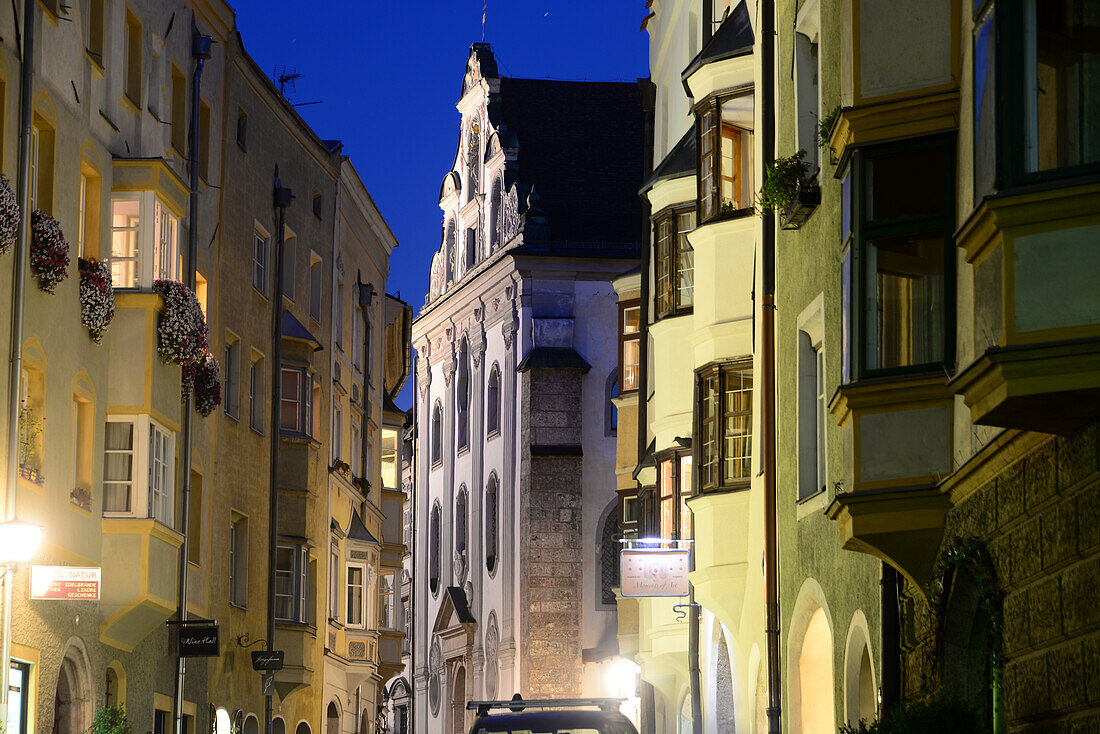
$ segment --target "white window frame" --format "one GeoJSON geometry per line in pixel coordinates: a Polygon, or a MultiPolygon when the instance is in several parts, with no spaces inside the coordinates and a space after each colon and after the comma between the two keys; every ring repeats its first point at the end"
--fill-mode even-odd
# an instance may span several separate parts
{"type": "MultiPolygon", "coordinates": [[[[281,570],[276,566],[276,580],[280,574],[289,574],[291,581],[291,593],[289,597],[291,601],[290,617],[276,617],[277,621],[287,623],[308,624],[309,600],[309,548],[298,544],[278,543],[277,550],[292,550],[292,564],[289,570],[281,570]]],[[[288,598],[286,594],[280,594],[276,587],[276,597],[288,598]]],[[[275,607],[278,615],[278,602],[275,607]]]]}
{"type": "Polygon", "coordinates": [[[337,542],[333,540],[330,545],[329,569],[328,614],[330,620],[340,621],[341,597],[340,593],[341,583],[340,571],[341,565],[339,547],[337,542]]]}
{"type": "Polygon", "coordinates": [[[86,228],[87,204],[88,176],[82,172],[79,176],[78,211],[78,222],[77,253],[79,258],[83,258],[85,250],[86,228]]]}
{"type": "Polygon", "coordinates": [[[181,276],[180,219],[152,190],[133,193],[116,194],[111,197],[111,239],[110,254],[104,258],[111,270],[115,289],[150,289],[156,279],[179,280],[181,276]],[[136,225],[115,226],[115,204],[138,201],[138,217],[136,225]],[[136,252],[129,254],[116,254],[115,248],[116,236],[125,232],[136,232],[136,252]],[[133,279],[124,278],[115,273],[114,263],[134,263],[133,279]]]}
{"type": "Polygon", "coordinates": [[[381,570],[379,574],[378,591],[379,610],[378,621],[379,628],[390,630],[398,628],[396,600],[397,586],[397,579],[396,572],[391,570],[381,570]],[[388,592],[386,590],[385,578],[391,579],[388,592]]]}
{"type": "Polygon", "coordinates": [[[292,428],[280,425],[279,430],[285,434],[313,436],[313,383],[312,374],[308,368],[297,366],[293,364],[284,364],[280,371],[280,399],[282,403],[280,407],[280,424],[286,417],[288,404],[294,403],[296,414],[296,426],[292,428]],[[297,373],[298,382],[298,390],[295,398],[287,397],[283,392],[283,376],[289,372],[297,373]]]}
{"type": "MultiPolygon", "coordinates": [[[[109,415],[107,423],[133,423],[134,444],[131,453],[131,478],[129,490],[129,509],[124,511],[112,511],[104,508],[103,516],[111,517],[151,518],[170,528],[175,528],[175,434],[147,415],[109,415]]],[[[104,478],[104,484],[110,481],[104,478]]]]}
{"type": "Polygon", "coordinates": [[[367,612],[366,595],[368,583],[367,567],[365,563],[354,563],[348,562],[345,569],[346,609],[345,623],[348,628],[362,629],[366,627],[367,612]],[[360,574],[360,584],[352,584],[352,570],[358,570],[360,574]],[[353,618],[352,602],[358,600],[358,619],[353,618]]]}

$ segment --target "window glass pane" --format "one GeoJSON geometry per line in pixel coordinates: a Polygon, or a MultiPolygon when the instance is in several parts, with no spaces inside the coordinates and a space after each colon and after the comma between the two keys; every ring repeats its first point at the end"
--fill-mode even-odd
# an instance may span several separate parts
{"type": "Polygon", "coordinates": [[[677,307],[682,308],[690,307],[693,302],[693,284],[694,254],[691,246],[688,241],[687,233],[695,228],[695,211],[691,211],[677,214],[677,233],[676,276],[678,292],[677,297],[677,307]]]}
{"type": "Polygon", "coordinates": [[[680,475],[679,480],[680,500],[679,537],[685,539],[692,537],[691,511],[685,502],[692,494],[693,489],[692,478],[692,455],[680,456],[680,475]]]}
{"type": "Polygon", "coordinates": [[[676,472],[675,460],[661,461],[659,478],[660,526],[660,538],[673,538],[674,524],[677,520],[673,500],[674,487],[676,472]]]}
{"type": "Polygon", "coordinates": [[[296,551],[295,547],[279,546],[276,552],[276,576],[275,580],[276,618],[281,620],[294,621],[296,614],[294,588],[296,551]]]}
{"type": "Polygon", "coordinates": [[[301,372],[295,370],[287,370],[283,369],[281,377],[281,403],[280,424],[282,429],[296,431],[301,430],[300,409],[301,372]]]}
{"type": "Polygon", "coordinates": [[[975,152],[974,167],[975,202],[992,191],[995,172],[996,135],[995,122],[995,52],[994,13],[992,5],[985,16],[977,22],[974,41],[974,107],[975,111],[974,134],[975,152]]]}
{"type": "Polygon", "coordinates": [[[897,151],[871,157],[868,166],[867,202],[870,221],[881,221],[893,219],[943,214],[949,205],[945,183],[947,179],[948,148],[942,145],[897,151]]]}
{"type": "Polygon", "coordinates": [[[140,202],[135,199],[122,199],[112,201],[112,247],[110,263],[114,287],[122,288],[137,287],[140,220],[140,202]]]}
{"type": "Polygon", "coordinates": [[[1100,6],[1089,0],[1029,0],[1025,6],[1026,79],[1025,102],[1027,112],[1028,152],[1028,171],[1046,170],[1100,161],[1100,50],[1096,40],[1100,35],[1100,6]]]}
{"type": "Polygon", "coordinates": [[[742,147],[741,133],[737,128],[727,125],[723,125],[721,139],[721,210],[725,212],[741,208],[742,196],[742,183],[741,179],[742,167],[741,155],[742,147]]]}
{"type": "Polygon", "coordinates": [[[397,488],[397,432],[393,430],[383,430],[382,435],[381,464],[381,479],[383,487],[390,488],[397,488]]]}
{"type": "Polygon", "coordinates": [[[671,217],[664,217],[659,222],[655,264],[656,294],[656,310],[658,317],[667,313],[673,309],[672,301],[671,272],[672,223],[671,217]]]}
{"type": "Polygon", "coordinates": [[[846,250],[843,255],[841,273],[841,296],[842,300],[841,307],[841,352],[842,383],[848,383],[851,378],[851,336],[850,332],[851,324],[851,301],[852,297],[851,286],[851,250],[846,250]]]}
{"type": "Polygon", "coordinates": [[[623,309],[623,325],[622,329],[624,335],[638,332],[640,329],[640,306],[632,306],[623,309]]]}
{"type": "Polygon", "coordinates": [[[640,357],[640,341],[637,339],[623,341],[622,391],[636,390],[638,386],[640,357]]]}
{"type": "Polygon", "coordinates": [[[267,251],[267,237],[260,232],[256,231],[254,235],[253,268],[253,286],[262,293],[266,294],[266,273],[267,251]]]}
{"type": "Polygon", "coordinates": [[[717,439],[717,404],[718,400],[717,387],[718,380],[716,375],[712,374],[703,379],[701,391],[702,395],[701,438],[701,486],[712,487],[717,485],[717,464],[718,460],[717,439]]]}
{"type": "Polygon", "coordinates": [[[722,479],[724,483],[750,479],[751,468],[752,369],[745,369],[723,373],[723,414],[722,479]]]}
{"type": "Polygon", "coordinates": [[[865,320],[867,366],[872,369],[912,366],[942,361],[944,354],[945,304],[944,284],[945,244],[942,232],[928,232],[873,240],[867,250],[867,264],[866,277],[868,288],[873,297],[867,302],[870,312],[865,320]]]}
{"type": "Polygon", "coordinates": [[[129,422],[111,422],[106,424],[105,449],[105,458],[103,471],[104,493],[104,512],[128,512],[132,510],[131,501],[131,492],[133,477],[133,424],[129,422]]]}
{"type": "Polygon", "coordinates": [[[699,120],[699,166],[700,216],[704,221],[714,216],[716,209],[715,205],[716,191],[714,176],[715,163],[717,127],[716,122],[717,115],[715,110],[711,108],[701,113],[699,120]]]}
{"type": "Polygon", "coordinates": [[[349,625],[361,625],[363,621],[363,568],[355,566],[349,566],[347,570],[347,621],[349,625]]]}
{"type": "Polygon", "coordinates": [[[842,204],[842,209],[841,213],[842,219],[842,241],[847,239],[851,234],[852,230],[851,223],[852,206],[851,197],[851,174],[844,177],[841,184],[842,204]]]}

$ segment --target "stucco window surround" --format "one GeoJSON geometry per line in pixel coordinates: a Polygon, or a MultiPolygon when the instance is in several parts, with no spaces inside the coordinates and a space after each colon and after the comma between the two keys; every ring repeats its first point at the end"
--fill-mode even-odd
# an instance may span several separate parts
{"type": "Polygon", "coordinates": [[[753,215],[755,191],[753,152],[754,98],[752,85],[733,90],[727,90],[713,94],[695,106],[697,143],[698,219],[700,224],[717,219],[753,215]]]}
{"type": "Polygon", "coordinates": [[[953,133],[861,148],[852,155],[850,192],[844,204],[851,209],[841,217],[852,225],[851,245],[842,262],[842,313],[848,321],[844,350],[845,373],[855,379],[936,372],[940,373],[954,366],[955,282],[955,257],[953,241],[955,188],[955,142],[953,133]]]}
{"type": "Polygon", "coordinates": [[[753,369],[751,359],[740,359],[734,361],[711,363],[696,371],[696,385],[695,434],[692,445],[696,447],[695,466],[698,473],[697,486],[700,492],[745,489],[750,485],[753,457],[753,369]]]}
{"type": "Polygon", "coordinates": [[[484,502],[484,548],[486,569],[491,578],[495,576],[498,565],[499,541],[499,479],[494,471],[490,476],[486,486],[484,502]]]}
{"type": "Polygon", "coordinates": [[[654,313],[657,320],[670,315],[678,315],[691,312],[694,300],[694,251],[686,235],[696,227],[695,204],[690,202],[667,207],[656,214],[653,218],[654,246],[654,313]]]}
{"type": "Polygon", "coordinates": [[[499,364],[494,362],[490,370],[486,391],[486,415],[485,419],[487,438],[493,438],[500,435],[501,381],[501,376],[499,364]]]}
{"type": "Polygon", "coordinates": [[[180,280],[183,257],[180,246],[180,217],[172,211],[162,198],[152,191],[112,193],[111,220],[112,243],[110,255],[105,259],[110,270],[114,287],[120,289],[151,289],[154,281],[159,279],[180,280]]]}
{"type": "Polygon", "coordinates": [[[822,116],[822,103],[820,89],[820,56],[819,45],[820,23],[820,9],[819,0],[807,0],[798,10],[793,41],[794,51],[795,108],[798,148],[807,152],[804,160],[811,175],[816,176],[820,166],[818,132],[822,116]]]}
{"type": "Polygon", "coordinates": [[[797,320],[797,407],[798,484],[799,518],[805,516],[802,505],[811,499],[821,497],[813,505],[816,510],[822,510],[827,481],[826,418],[828,411],[828,393],[825,376],[824,321],[824,294],[820,293],[800,314],[797,320]]]}
{"type": "Polygon", "coordinates": [[[464,577],[467,565],[469,532],[469,495],[466,485],[461,485],[455,499],[453,536],[454,540],[454,556],[456,566],[461,566],[463,572],[456,575],[460,578],[464,577]]]}
{"type": "Polygon", "coordinates": [[[430,514],[428,544],[429,588],[434,598],[438,595],[441,583],[441,507],[438,500],[433,504],[430,514]]]}
{"type": "Polygon", "coordinates": [[[174,527],[175,517],[175,434],[147,415],[109,415],[105,429],[103,483],[104,488],[103,513],[105,517],[151,518],[168,527],[174,527]]]}
{"type": "Polygon", "coordinates": [[[1100,171],[1100,150],[1087,139],[1099,122],[1096,85],[1081,80],[1094,79],[1100,70],[1093,43],[1100,29],[1083,2],[1065,2],[1061,9],[1041,8],[1037,1],[974,0],[973,7],[973,77],[975,202],[988,194],[1039,181],[1069,178],[1100,171]]]}
{"type": "Polygon", "coordinates": [[[467,339],[463,338],[459,346],[457,358],[457,370],[455,382],[455,443],[458,453],[461,454],[469,450],[469,421],[470,387],[469,352],[467,339]]]}
{"type": "Polygon", "coordinates": [[[872,651],[872,640],[864,611],[857,609],[854,613],[848,629],[845,645],[844,664],[844,720],[851,726],[856,726],[861,719],[872,722],[878,715],[878,684],[872,651]]]}

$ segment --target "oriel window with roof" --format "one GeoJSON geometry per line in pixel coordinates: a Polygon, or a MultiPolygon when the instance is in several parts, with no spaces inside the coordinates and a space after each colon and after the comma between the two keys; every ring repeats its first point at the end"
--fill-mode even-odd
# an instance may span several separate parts
{"type": "Polygon", "coordinates": [[[754,187],[752,171],[754,97],[750,91],[737,94],[713,96],[700,103],[696,108],[696,126],[698,138],[698,209],[700,222],[706,222],[719,217],[751,214],[753,207],[754,187]]]}
{"type": "Polygon", "coordinates": [[[655,277],[655,314],[658,319],[671,314],[689,312],[693,306],[694,254],[686,235],[695,228],[696,221],[695,210],[692,206],[667,208],[656,216],[655,277]]]}

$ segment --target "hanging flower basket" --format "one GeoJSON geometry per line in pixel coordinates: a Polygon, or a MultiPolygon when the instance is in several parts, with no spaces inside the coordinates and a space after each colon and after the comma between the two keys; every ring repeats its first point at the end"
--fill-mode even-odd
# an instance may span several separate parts
{"type": "Polygon", "coordinates": [[[17,197],[7,177],[0,175],[0,255],[10,249],[17,241],[20,223],[18,202],[17,197]]]}
{"type": "Polygon", "coordinates": [[[184,365],[182,369],[182,399],[186,400],[189,395],[193,395],[195,408],[203,417],[208,417],[221,403],[220,365],[209,351],[205,351],[201,361],[184,365]]]}
{"type": "Polygon", "coordinates": [[[30,270],[38,281],[40,289],[48,293],[53,293],[56,286],[68,276],[69,254],[69,247],[57,219],[36,209],[32,215],[32,233],[30,252],[30,270]]]}
{"type": "Polygon", "coordinates": [[[330,472],[335,472],[340,474],[345,477],[349,477],[350,473],[350,464],[339,459],[336,459],[330,468],[330,472]]]}
{"type": "Polygon", "coordinates": [[[371,484],[369,480],[363,477],[355,476],[352,480],[352,484],[361,492],[365,494],[369,493],[371,488],[371,484]]]}
{"type": "Polygon", "coordinates": [[[80,285],[81,321],[88,330],[93,341],[97,343],[101,342],[113,318],[115,311],[114,291],[110,272],[106,265],[93,259],[79,259],[80,285]]]}
{"type": "Polygon", "coordinates": [[[177,364],[183,366],[196,363],[202,360],[208,349],[207,332],[204,315],[196,297],[192,291],[180,282],[162,279],[154,281],[153,290],[164,298],[164,308],[160,316],[158,327],[158,354],[164,362],[177,364]]]}

